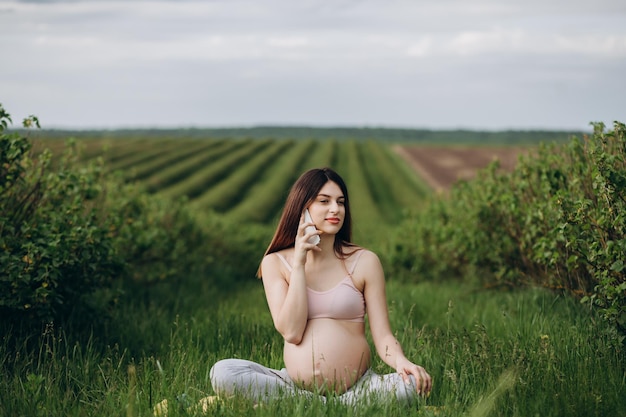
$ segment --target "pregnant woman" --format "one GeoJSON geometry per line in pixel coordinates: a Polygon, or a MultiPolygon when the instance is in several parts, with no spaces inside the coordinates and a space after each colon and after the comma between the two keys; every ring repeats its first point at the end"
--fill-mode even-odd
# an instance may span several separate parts
{"type": "Polygon", "coordinates": [[[406,358],[399,343],[392,334],[388,317],[383,269],[378,258],[373,252],[351,243],[351,221],[348,191],[342,178],[330,168],[307,170],[292,187],[276,231],[259,268],[268,304],[275,327],[284,339],[284,369],[276,370],[247,360],[227,359],[217,362],[211,370],[211,382],[216,393],[221,396],[242,395],[258,403],[286,395],[321,396],[322,400],[331,395],[346,403],[355,403],[366,398],[408,400],[419,394],[428,395],[432,385],[431,377],[424,369],[406,358]],[[371,355],[365,332],[365,317],[366,313],[377,353],[384,362],[394,369],[394,373],[379,376],[370,369],[371,355]]]}

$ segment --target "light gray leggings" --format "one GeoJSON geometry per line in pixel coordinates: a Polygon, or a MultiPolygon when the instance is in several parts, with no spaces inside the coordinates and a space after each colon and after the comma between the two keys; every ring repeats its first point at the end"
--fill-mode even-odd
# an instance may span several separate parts
{"type": "MultiPolygon", "coordinates": [[[[224,396],[240,395],[248,398],[256,402],[261,402],[282,396],[291,396],[300,395],[307,398],[318,398],[325,402],[327,398],[297,387],[288,374],[286,369],[278,370],[271,369],[251,361],[239,359],[226,359],[218,362],[213,366],[210,372],[211,383],[216,394],[224,396]]],[[[364,400],[381,399],[381,400],[394,398],[400,401],[409,403],[417,396],[414,376],[411,376],[411,384],[405,383],[401,376],[396,373],[381,375],[376,374],[370,369],[347,391],[338,397],[339,401],[346,404],[355,404],[359,401],[364,400]]]]}

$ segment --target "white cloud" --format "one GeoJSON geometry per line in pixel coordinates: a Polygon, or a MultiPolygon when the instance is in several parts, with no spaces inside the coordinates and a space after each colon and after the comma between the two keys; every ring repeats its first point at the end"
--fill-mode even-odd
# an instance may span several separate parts
{"type": "Polygon", "coordinates": [[[66,107],[84,114],[84,123],[98,124],[102,113],[98,103],[107,101],[114,90],[126,97],[106,123],[125,124],[125,102],[132,103],[132,111],[143,113],[143,124],[163,120],[151,104],[167,100],[179,102],[178,123],[218,123],[222,121],[246,123],[359,123],[416,125],[515,126],[515,116],[525,125],[534,118],[536,126],[585,126],[588,120],[575,121],[583,111],[570,98],[578,95],[587,106],[602,106],[587,112],[617,116],[626,84],[620,73],[626,73],[626,4],[622,1],[500,0],[355,0],[330,1],[314,0],[116,1],[94,0],[90,1],[5,1],[0,8],[0,50],[10,52],[0,68],[0,99],[27,109],[31,103],[44,104],[55,125],[73,123],[53,106],[60,93],[66,107]],[[220,95],[222,102],[253,99],[268,104],[261,110],[238,104],[220,109],[202,95],[203,90],[220,95]],[[493,105],[506,90],[529,102],[518,115],[505,113],[503,104],[493,105]],[[457,108],[450,103],[465,94],[472,96],[481,91],[480,111],[457,108]],[[545,106],[551,103],[562,116],[546,116],[545,106]],[[193,101],[194,108],[207,108],[197,114],[185,107],[193,101]],[[328,104],[333,98],[345,104],[340,108],[328,104]],[[532,101],[543,100],[542,106],[532,106],[532,101]],[[202,114],[218,115],[213,119],[202,118],[202,114]],[[317,104],[310,110],[304,102],[317,104]],[[422,100],[430,106],[421,108],[422,100]]]}
{"type": "Polygon", "coordinates": [[[453,54],[463,55],[498,54],[512,54],[521,53],[527,55],[577,55],[590,58],[597,56],[604,56],[616,58],[626,57],[626,35],[596,35],[580,34],[564,35],[556,33],[545,33],[525,32],[520,29],[508,29],[498,28],[490,31],[474,31],[461,33],[453,37],[447,45],[448,51],[453,54]]]}

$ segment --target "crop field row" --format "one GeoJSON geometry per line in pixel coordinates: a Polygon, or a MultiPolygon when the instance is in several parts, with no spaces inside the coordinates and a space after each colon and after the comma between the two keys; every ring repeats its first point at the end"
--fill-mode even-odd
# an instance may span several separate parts
{"type": "MultiPolygon", "coordinates": [[[[185,197],[197,212],[218,212],[242,222],[269,223],[276,221],[291,185],[300,174],[309,168],[329,166],[338,171],[348,184],[356,224],[365,223],[363,227],[368,228],[373,224],[393,224],[400,219],[404,211],[419,208],[431,190],[387,143],[373,141],[261,139],[121,139],[109,140],[79,139],[82,160],[102,157],[108,170],[121,172],[127,181],[137,181],[149,192],[175,199],[185,197]]],[[[56,156],[62,152],[60,141],[50,139],[35,144],[36,149],[50,148],[56,156]]]]}

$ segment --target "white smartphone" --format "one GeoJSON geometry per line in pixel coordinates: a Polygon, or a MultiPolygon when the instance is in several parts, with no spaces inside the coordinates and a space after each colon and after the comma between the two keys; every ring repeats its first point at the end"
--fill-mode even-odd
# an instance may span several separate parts
{"type": "MultiPolygon", "coordinates": [[[[308,242],[312,244],[317,245],[320,241],[320,237],[319,235],[315,235],[309,239],[308,242]]],[[[304,218],[305,222],[310,223],[312,223],[312,219],[308,210],[309,209],[306,209],[304,214],[304,218]]],[[[306,233],[312,232],[318,230],[313,226],[308,226],[305,230],[306,233]]]]}

